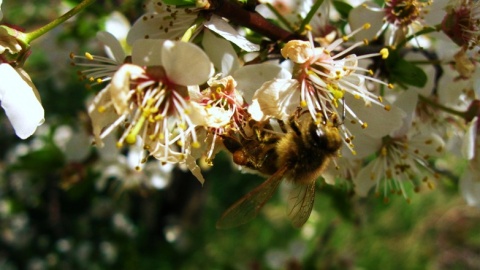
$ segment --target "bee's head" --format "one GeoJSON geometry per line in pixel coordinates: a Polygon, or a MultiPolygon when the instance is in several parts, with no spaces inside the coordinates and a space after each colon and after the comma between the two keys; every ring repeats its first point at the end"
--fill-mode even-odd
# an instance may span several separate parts
{"type": "Polygon", "coordinates": [[[309,126],[309,134],[310,140],[313,146],[324,150],[328,152],[335,152],[341,147],[342,143],[342,139],[339,132],[337,127],[332,125],[322,125],[324,124],[317,125],[313,123],[309,126]]]}

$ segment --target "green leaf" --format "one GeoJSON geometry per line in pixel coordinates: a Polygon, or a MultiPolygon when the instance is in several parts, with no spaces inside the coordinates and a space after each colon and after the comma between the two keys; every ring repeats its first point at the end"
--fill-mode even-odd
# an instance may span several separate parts
{"type": "Polygon", "coordinates": [[[342,18],[348,18],[349,13],[352,9],[353,7],[347,3],[342,1],[333,1],[333,4],[335,8],[340,14],[342,18]]]}
{"type": "Polygon", "coordinates": [[[414,64],[405,60],[399,55],[397,51],[390,51],[390,54],[386,61],[386,66],[389,74],[389,78],[391,83],[396,83],[402,85],[409,85],[419,87],[424,87],[427,81],[427,76],[421,68],[414,64]]]}
{"type": "Polygon", "coordinates": [[[162,2],[168,5],[183,6],[188,6],[186,5],[195,6],[195,0],[162,0],[162,2]]]}

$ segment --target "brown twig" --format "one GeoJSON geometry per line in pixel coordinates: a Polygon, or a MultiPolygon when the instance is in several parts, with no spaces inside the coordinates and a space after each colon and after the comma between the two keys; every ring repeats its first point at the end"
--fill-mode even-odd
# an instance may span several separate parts
{"type": "Polygon", "coordinates": [[[226,0],[210,0],[212,13],[228,19],[233,23],[239,25],[249,28],[254,31],[269,38],[273,41],[281,41],[286,42],[295,39],[304,39],[306,38],[286,30],[270,22],[258,13],[254,11],[250,11],[245,9],[237,3],[226,0]]]}

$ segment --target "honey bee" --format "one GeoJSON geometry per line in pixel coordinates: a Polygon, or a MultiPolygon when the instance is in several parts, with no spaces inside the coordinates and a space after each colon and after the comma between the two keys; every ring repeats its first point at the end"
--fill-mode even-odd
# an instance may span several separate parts
{"type": "Polygon", "coordinates": [[[289,192],[288,203],[288,215],[294,227],[301,227],[308,219],[312,210],[314,202],[316,180],[327,167],[332,157],[336,155],[342,144],[342,140],[337,127],[338,123],[326,122],[317,125],[309,115],[300,120],[302,113],[298,110],[288,121],[289,130],[286,129],[286,125],[280,122],[284,134],[271,132],[269,124],[254,121],[250,123],[254,136],[237,138],[229,135],[223,136],[224,145],[232,154],[235,163],[257,171],[270,177],[260,185],[240,199],[224,212],[216,226],[223,229],[241,225],[255,218],[265,203],[271,198],[281,182],[285,180],[293,183],[293,189],[289,192]]]}

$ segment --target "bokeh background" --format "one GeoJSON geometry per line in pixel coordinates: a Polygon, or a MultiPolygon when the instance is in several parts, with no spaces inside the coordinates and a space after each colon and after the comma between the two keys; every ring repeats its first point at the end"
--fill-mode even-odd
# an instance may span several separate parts
{"type": "MultiPolygon", "coordinates": [[[[374,195],[364,198],[354,196],[351,185],[341,183],[331,187],[319,181],[314,211],[310,219],[302,229],[293,229],[285,215],[285,197],[281,189],[264,208],[258,218],[244,226],[229,230],[216,230],[215,223],[226,208],[264,180],[259,176],[241,173],[231,163],[227,153],[217,155],[212,168],[205,168],[204,175],[207,181],[203,186],[189,173],[179,168],[166,167],[151,159],[140,173],[134,168],[138,158],[135,151],[110,147],[99,149],[92,146],[86,109],[87,102],[102,86],[85,87],[88,82],[79,79],[78,68],[71,65],[69,53],[81,54],[86,51],[103,56],[103,48],[95,39],[96,32],[105,28],[105,23],[113,11],[120,11],[132,22],[142,14],[142,1],[119,1],[98,1],[81,14],[33,43],[32,52],[25,67],[39,90],[46,113],[46,121],[30,139],[24,141],[17,139],[3,111],[0,118],[0,269],[480,269],[480,210],[466,206],[458,193],[457,178],[446,175],[434,190],[410,191],[412,201],[408,202],[402,197],[392,194],[387,201],[374,195]]],[[[76,1],[5,0],[2,6],[5,24],[16,25],[30,31],[49,22],[72,7],[76,1]]]]}

